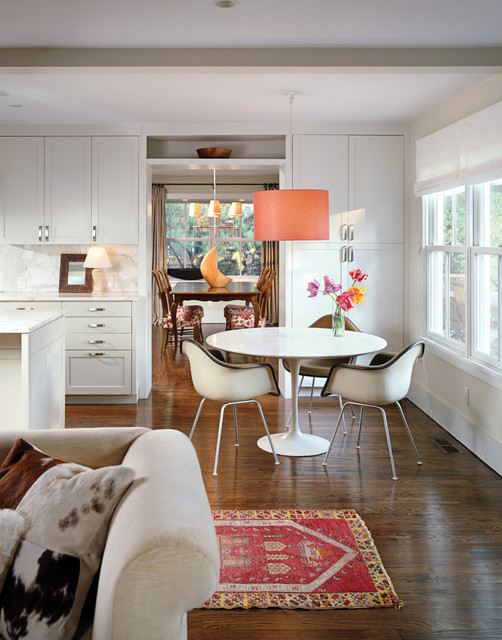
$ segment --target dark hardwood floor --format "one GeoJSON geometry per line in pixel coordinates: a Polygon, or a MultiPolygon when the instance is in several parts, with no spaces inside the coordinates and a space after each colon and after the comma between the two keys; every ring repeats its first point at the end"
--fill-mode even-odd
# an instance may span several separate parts
{"type": "MultiPolygon", "coordinates": [[[[214,509],[285,508],[354,508],[369,527],[385,567],[404,606],[401,610],[387,609],[307,611],[295,610],[196,610],[188,613],[189,640],[219,640],[226,637],[242,640],[426,640],[434,638],[453,640],[501,640],[502,632],[502,479],[407,400],[402,403],[424,464],[419,468],[396,409],[387,411],[399,481],[393,482],[380,414],[366,409],[360,451],[356,450],[357,421],[348,420],[348,434],[344,439],[339,432],[326,469],[321,466],[322,457],[291,458],[280,456],[280,466],[273,465],[273,458],[255,445],[263,434],[256,408],[248,404],[238,409],[240,447],[234,447],[232,416],[229,410],[222,438],[218,477],[212,477],[219,404],[207,402],[192,442],[198,453],[210,505],[214,509]],[[446,439],[460,451],[447,453],[435,440],[446,439]]],[[[130,406],[67,406],[67,426],[141,426],[178,429],[188,434],[200,399],[191,384],[188,362],[179,353],[158,357],[159,332],[154,330],[153,390],[149,399],[130,406]]],[[[307,397],[300,399],[300,417],[303,430],[329,438],[338,412],[335,399],[315,399],[311,418],[307,414],[307,397]]],[[[260,400],[271,431],[281,431],[289,410],[289,400],[267,396],[260,400]]]]}

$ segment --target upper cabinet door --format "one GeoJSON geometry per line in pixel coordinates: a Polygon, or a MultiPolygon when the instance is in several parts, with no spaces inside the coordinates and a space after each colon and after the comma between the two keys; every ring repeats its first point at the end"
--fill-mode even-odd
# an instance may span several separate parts
{"type": "Polygon", "coordinates": [[[92,215],[93,241],[104,244],[137,244],[138,240],[138,138],[132,136],[118,137],[92,137],[92,215]]]}
{"type": "Polygon", "coordinates": [[[2,220],[2,236],[5,241],[12,244],[37,244],[44,241],[46,232],[44,224],[44,137],[1,137],[0,142],[0,212],[2,220]]]}
{"type": "Polygon", "coordinates": [[[350,136],[349,145],[349,205],[350,239],[353,243],[364,242],[403,243],[404,202],[404,136],[350,136]]]}
{"type": "Polygon", "coordinates": [[[330,228],[330,241],[342,241],[346,233],[348,202],[348,135],[311,135],[305,134],[294,136],[293,151],[294,177],[294,189],[317,189],[328,190],[329,194],[330,228]]]}
{"type": "Polygon", "coordinates": [[[53,243],[72,244],[87,244],[91,242],[91,137],[64,137],[46,137],[45,142],[45,223],[48,230],[48,240],[53,243]]]}

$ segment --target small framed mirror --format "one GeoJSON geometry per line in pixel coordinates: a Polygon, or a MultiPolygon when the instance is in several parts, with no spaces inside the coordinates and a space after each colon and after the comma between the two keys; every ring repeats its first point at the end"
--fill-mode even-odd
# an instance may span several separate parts
{"type": "Polygon", "coordinates": [[[62,254],[60,261],[60,270],[59,293],[92,293],[92,269],[86,269],[83,265],[86,258],[86,254],[62,254]]]}

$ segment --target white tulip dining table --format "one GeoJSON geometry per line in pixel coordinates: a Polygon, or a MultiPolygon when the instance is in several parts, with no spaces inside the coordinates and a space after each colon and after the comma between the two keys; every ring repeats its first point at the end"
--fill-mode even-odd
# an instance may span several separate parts
{"type": "MultiPolygon", "coordinates": [[[[227,331],[213,334],[207,337],[208,346],[219,350],[246,355],[288,360],[290,367],[292,394],[292,414],[288,430],[283,433],[277,433],[272,435],[275,450],[277,454],[292,456],[312,456],[324,453],[328,450],[329,443],[327,439],[302,432],[299,426],[298,415],[298,379],[302,359],[311,358],[324,358],[329,359],[367,354],[380,351],[386,347],[387,343],[383,338],[371,334],[349,331],[343,336],[334,337],[330,329],[308,328],[266,327],[227,331]]],[[[266,451],[271,452],[268,437],[258,439],[258,446],[266,451]]]]}

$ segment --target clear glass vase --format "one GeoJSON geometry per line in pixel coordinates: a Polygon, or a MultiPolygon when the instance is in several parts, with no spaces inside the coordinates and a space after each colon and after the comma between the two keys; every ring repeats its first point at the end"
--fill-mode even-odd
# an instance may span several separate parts
{"type": "Polygon", "coordinates": [[[345,332],[345,322],[344,313],[341,309],[334,307],[332,311],[332,332],[334,337],[340,337],[344,336],[345,332]]]}

